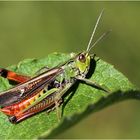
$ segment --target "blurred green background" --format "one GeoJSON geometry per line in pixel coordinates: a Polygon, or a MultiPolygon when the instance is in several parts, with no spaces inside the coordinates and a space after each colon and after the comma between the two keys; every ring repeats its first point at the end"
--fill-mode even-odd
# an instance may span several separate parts
{"type": "MultiPolygon", "coordinates": [[[[111,33],[95,47],[92,51],[104,60],[112,64],[129,78],[131,82],[140,87],[140,54],[139,56],[140,48],[140,2],[74,2],[69,2],[0,2],[0,67],[6,67],[13,64],[16,64],[20,61],[27,58],[42,58],[53,52],[62,52],[67,53],[74,52],[78,52],[85,49],[89,40],[93,27],[103,7],[105,11],[97,30],[95,40],[105,31],[112,29],[111,33]]],[[[140,102],[136,101],[125,101],[125,102],[114,105],[86,118],[81,122],[57,137],[58,138],[140,138],[140,102]]]]}

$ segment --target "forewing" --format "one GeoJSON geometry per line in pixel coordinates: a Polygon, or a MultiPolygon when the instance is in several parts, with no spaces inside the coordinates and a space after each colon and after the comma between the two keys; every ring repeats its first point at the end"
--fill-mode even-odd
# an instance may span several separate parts
{"type": "Polygon", "coordinates": [[[15,87],[8,90],[4,92],[0,95],[0,106],[3,107],[7,106],[20,101],[27,98],[31,96],[35,93],[40,92],[46,85],[51,83],[56,77],[57,76],[64,71],[60,68],[53,68],[48,71],[41,74],[27,81],[16,86],[15,87]]]}

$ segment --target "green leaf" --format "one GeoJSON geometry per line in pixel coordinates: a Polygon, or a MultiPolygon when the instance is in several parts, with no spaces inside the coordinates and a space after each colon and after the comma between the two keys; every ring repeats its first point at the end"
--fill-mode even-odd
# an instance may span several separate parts
{"type": "MultiPolygon", "coordinates": [[[[110,94],[108,94],[103,91],[97,89],[84,84],[85,83],[76,83],[73,88],[66,93],[64,97],[64,102],[61,106],[62,112],[63,112],[63,116],[60,122],[58,122],[55,110],[46,115],[45,111],[34,116],[19,123],[15,125],[10,123],[7,118],[7,116],[0,112],[0,138],[3,139],[8,139],[8,138],[12,139],[17,138],[15,139],[25,138],[23,139],[32,138],[51,138],[55,137],[59,134],[62,133],[70,127],[74,125],[82,119],[89,115],[91,113],[95,113],[103,108],[116,102],[128,99],[140,99],[140,91],[131,83],[129,81],[124,75],[119,72],[111,65],[105,62],[100,59],[100,60],[92,63],[91,66],[90,72],[88,76],[90,79],[109,88],[113,92],[110,94]]],[[[27,75],[33,76],[37,70],[45,66],[52,67],[57,66],[57,65],[66,61],[70,58],[69,54],[54,53],[47,56],[49,57],[41,59],[27,59],[21,62],[17,65],[10,66],[9,69],[22,74],[27,75]]],[[[3,91],[11,87],[11,86],[5,78],[0,78],[0,91],[3,91]]]]}

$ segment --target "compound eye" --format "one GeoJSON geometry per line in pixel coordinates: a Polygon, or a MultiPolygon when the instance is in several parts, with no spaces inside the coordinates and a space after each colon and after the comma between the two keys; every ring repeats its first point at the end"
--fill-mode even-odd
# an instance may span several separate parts
{"type": "Polygon", "coordinates": [[[80,54],[78,60],[83,63],[86,61],[86,58],[84,54],[80,54]]]}

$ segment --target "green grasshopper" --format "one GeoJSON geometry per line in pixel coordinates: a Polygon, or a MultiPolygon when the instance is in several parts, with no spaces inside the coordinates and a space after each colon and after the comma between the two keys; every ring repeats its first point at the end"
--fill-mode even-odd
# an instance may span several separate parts
{"type": "Polygon", "coordinates": [[[90,39],[86,50],[78,54],[71,53],[71,59],[62,64],[50,69],[46,68],[43,68],[39,71],[41,71],[45,69],[45,71],[40,73],[40,74],[32,78],[20,75],[17,75],[16,73],[3,69],[1,69],[1,76],[9,78],[19,82],[21,84],[19,84],[12,88],[8,90],[3,92],[0,96],[0,101],[1,111],[6,114],[9,118],[10,122],[14,123],[18,123],[24,119],[33,115],[46,109],[47,110],[49,111],[55,108],[56,109],[58,118],[60,119],[61,115],[59,107],[62,100],[63,95],[74,85],[76,81],[81,81],[87,84],[95,87],[106,92],[110,92],[107,88],[103,87],[95,82],[85,78],[89,70],[90,66],[91,59],[95,59],[94,58],[95,55],[91,54],[89,54],[90,50],[109,32],[104,33],[93,45],[91,45],[96,29],[102,15],[103,11],[102,11],[99,16],[96,23],[94,28],[90,39]]]}

